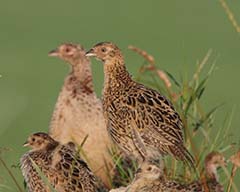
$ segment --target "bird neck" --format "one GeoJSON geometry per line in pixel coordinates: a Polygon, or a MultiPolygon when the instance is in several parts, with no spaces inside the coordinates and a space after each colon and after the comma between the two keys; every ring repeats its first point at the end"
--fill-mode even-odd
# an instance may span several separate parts
{"type": "Polygon", "coordinates": [[[46,151],[51,151],[55,149],[59,144],[59,142],[55,141],[53,141],[46,146],[46,151]]]}
{"type": "Polygon", "coordinates": [[[93,84],[92,73],[89,59],[84,57],[81,57],[74,63],[72,65],[71,71],[65,82],[70,90],[76,89],[79,92],[81,92],[89,94],[93,93],[93,84]]]}
{"type": "Polygon", "coordinates": [[[132,81],[131,76],[128,72],[124,64],[123,60],[116,60],[109,62],[110,63],[106,62],[104,64],[104,90],[111,89],[111,90],[115,89],[119,89],[128,86],[132,81]]]}

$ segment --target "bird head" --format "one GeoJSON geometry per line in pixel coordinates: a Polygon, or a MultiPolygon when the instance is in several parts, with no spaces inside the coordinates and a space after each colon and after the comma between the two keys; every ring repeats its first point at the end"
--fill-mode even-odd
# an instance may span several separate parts
{"type": "Polygon", "coordinates": [[[121,52],[119,48],[114,44],[110,42],[102,42],[95,45],[88,51],[87,50],[86,56],[91,57],[95,57],[99,60],[100,60],[104,62],[110,62],[117,56],[121,56],[121,52]]]}
{"type": "Polygon", "coordinates": [[[137,180],[139,177],[139,179],[154,180],[159,179],[162,175],[163,177],[163,165],[161,165],[158,163],[155,162],[151,162],[147,161],[149,162],[144,162],[141,166],[137,171],[136,176],[137,180]]]}
{"type": "Polygon", "coordinates": [[[225,158],[221,153],[217,152],[212,152],[208,154],[205,159],[205,167],[207,175],[212,178],[217,179],[218,179],[217,176],[217,169],[221,167],[225,167],[226,166],[226,162],[225,158]]]}
{"type": "Polygon", "coordinates": [[[73,65],[73,64],[77,63],[75,61],[81,57],[83,57],[85,54],[84,48],[79,45],[69,43],[65,43],[63,44],[62,44],[57,48],[51,51],[50,51],[48,55],[54,57],[58,57],[73,65]]]}
{"type": "Polygon", "coordinates": [[[50,145],[54,143],[56,143],[56,141],[51,138],[48,134],[41,132],[37,132],[39,133],[35,133],[29,136],[26,142],[25,142],[23,146],[25,147],[28,146],[34,150],[38,150],[41,149],[46,148],[50,145]]]}

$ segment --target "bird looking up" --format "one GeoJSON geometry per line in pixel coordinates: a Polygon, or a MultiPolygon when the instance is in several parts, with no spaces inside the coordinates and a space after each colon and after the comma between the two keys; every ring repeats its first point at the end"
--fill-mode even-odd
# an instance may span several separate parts
{"type": "Polygon", "coordinates": [[[132,80],[131,76],[126,69],[124,59],[120,50],[116,45],[110,42],[104,42],[97,44],[87,52],[86,56],[93,56],[100,60],[104,63],[104,78],[103,101],[103,106],[104,116],[106,120],[108,132],[113,140],[126,154],[131,155],[138,159],[140,161],[151,158],[156,158],[160,155],[170,154],[179,160],[186,162],[190,167],[194,167],[194,159],[185,147],[184,145],[183,132],[183,125],[180,116],[174,108],[170,101],[158,92],[132,80]]]}
{"type": "Polygon", "coordinates": [[[97,97],[93,89],[93,84],[91,68],[91,64],[89,60],[85,55],[85,51],[82,46],[70,43],[66,43],[61,45],[53,51],[49,52],[49,56],[57,57],[67,62],[71,67],[70,73],[66,77],[61,91],[57,100],[50,124],[49,131],[51,137],[63,144],[71,141],[81,146],[84,141],[81,151],[81,155],[93,171],[96,176],[100,177],[106,186],[110,187],[110,180],[106,165],[111,168],[112,164],[112,160],[107,149],[111,147],[111,140],[108,135],[105,123],[103,116],[102,105],[101,101],[97,97]]]}
{"type": "Polygon", "coordinates": [[[61,44],[58,48],[51,51],[50,51],[48,55],[52,57],[58,57],[63,60],[70,64],[71,68],[70,74],[67,76],[71,76],[68,78],[68,84],[70,85],[69,89],[73,83],[74,82],[75,86],[77,83],[79,87],[74,86],[76,87],[74,88],[82,89],[80,90],[89,94],[93,93],[93,85],[91,68],[91,64],[89,60],[85,55],[85,51],[83,47],[79,45],[70,43],[63,43],[65,44],[61,44]]]}
{"type": "Polygon", "coordinates": [[[79,192],[94,192],[97,190],[96,179],[95,177],[84,161],[79,156],[74,143],[70,142],[66,144],[62,145],[58,142],[53,139],[46,133],[38,132],[40,133],[35,133],[28,137],[27,142],[25,142],[24,146],[28,146],[32,148],[31,150],[23,155],[20,160],[21,168],[29,192],[50,192],[52,188],[60,192],[74,191],[79,192]]]}

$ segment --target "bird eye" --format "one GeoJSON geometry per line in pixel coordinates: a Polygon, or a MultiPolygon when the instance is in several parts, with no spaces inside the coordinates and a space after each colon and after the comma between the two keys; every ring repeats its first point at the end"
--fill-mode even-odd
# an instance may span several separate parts
{"type": "Polygon", "coordinates": [[[102,52],[106,52],[106,48],[102,48],[101,50],[102,52]]]}
{"type": "Polygon", "coordinates": [[[151,171],[152,169],[152,167],[148,167],[147,170],[147,171],[151,171]]]}
{"type": "Polygon", "coordinates": [[[35,140],[35,138],[32,138],[33,143],[35,140]]]}
{"type": "Polygon", "coordinates": [[[66,48],[65,50],[67,53],[70,52],[70,48],[66,48]]]}

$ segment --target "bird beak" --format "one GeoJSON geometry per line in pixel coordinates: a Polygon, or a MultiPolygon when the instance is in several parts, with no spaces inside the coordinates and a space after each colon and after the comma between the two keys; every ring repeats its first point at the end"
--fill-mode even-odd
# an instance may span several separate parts
{"type": "Polygon", "coordinates": [[[94,53],[94,49],[90,49],[90,50],[86,52],[86,56],[89,57],[96,56],[96,53],[94,53]]]}
{"type": "Polygon", "coordinates": [[[58,49],[57,49],[50,51],[48,54],[48,56],[52,56],[55,57],[59,55],[59,53],[58,49]]]}
{"type": "Polygon", "coordinates": [[[26,147],[30,145],[28,141],[26,141],[23,145],[23,147],[26,147]]]}

